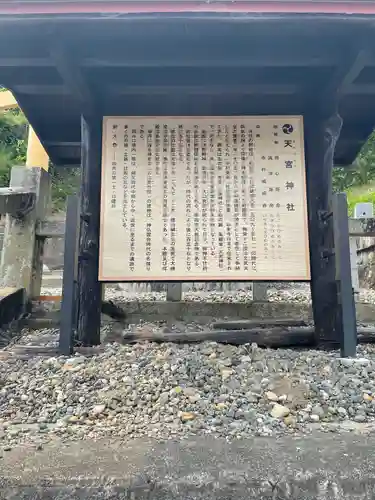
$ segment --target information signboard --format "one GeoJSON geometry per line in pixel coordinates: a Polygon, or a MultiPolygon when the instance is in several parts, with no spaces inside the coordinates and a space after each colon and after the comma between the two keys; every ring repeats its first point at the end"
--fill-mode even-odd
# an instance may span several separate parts
{"type": "Polygon", "coordinates": [[[279,116],[256,117],[242,116],[238,117],[105,117],[103,127],[100,258],[99,279],[103,281],[136,281],[295,280],[310,280],[303,131],[303,117],[279,116]]]}

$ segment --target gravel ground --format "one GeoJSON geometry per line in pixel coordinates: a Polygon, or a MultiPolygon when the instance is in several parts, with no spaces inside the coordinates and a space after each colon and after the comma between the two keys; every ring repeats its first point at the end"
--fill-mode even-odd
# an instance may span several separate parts
{"type": "MultiPolygon", "coordinates": [[[[375,368],[375,346],[359,346],[357,359],[340,359],[337,352],[259,349],[255,344],[237,347],[211,343],[185,345],[145,343],[125,346],[116,343],[109,325],[102,329],[102,338],[108,342],[102,352],[90,357],[79,355],[72,357],[46,357],[30,355],[27,359],[9,355],[17,347],[44,346],[57,347],[57,330],[23,331],[20,338],[0,352],[0,450],[6,451],[20,443],[33,443],[38,447],[52,439],[75,440],[108,437],[123,439],[146,436],[161,439],[181,439],[193,434],[220,436],[229,440],[254,436],[274,436],[307,433],[317,429],[329,432],[375,432],[375,381],[372,375],[375,368]]],[[[186,292],[183,300],[217,302],[247,302],[252,300],[252,292],[239,290],[234,292],[186,292]]],[[[267,291],[269,301],[310,302],[309,285],[302,284],[294,288],[272,288],[267,291]]],[[[129,293],[108,285],[105,298],[117,301],[165,301],[165,293],[129,293]]],[[[375,303],[375,291],[363,290],[360,295],[360,301],[375,303]]],[[[201,326],[179,322],[171,328],[182,331],[197,330],[201,326]]],[[[158,329],[160,325],[144,324],[138,327],[130,324],[129,329],[139,328],[158,329]]],[[[48,295],[58,295],[62,290],[49,288],[43,291],[48,295]]]]}
{"type": "MultiPolygon", "coordinates": [[[[194,434],[221,436],[229,440],[254,436],[275,436],[305,433],[317,428],[331,432],[355,431],[369,432],[375,429],[375,381],[372,375],[375,365],[375,349],[371,346],[359,346],[357,359],[340,359],[335,352],[260,349],[255,344],[238,347],[209,343],[185,345],[144,343],[126,347],[112,342],[106,345],[103,352],[91,357],[76,354],[73,358],[33,356],[26,360],[11,356],[0,358],[0,447],[5,451],[20,443],[34,443],[38,448],[47,440],[59,438],[64,440],[95,439],[103,437],[115,437],[121,439],[146,436],[162,439],[175,438],[179,439],[194,434]]],[[[24,336],[19,345],[55,345],[56,332],[45,330],[24,336]]]]}

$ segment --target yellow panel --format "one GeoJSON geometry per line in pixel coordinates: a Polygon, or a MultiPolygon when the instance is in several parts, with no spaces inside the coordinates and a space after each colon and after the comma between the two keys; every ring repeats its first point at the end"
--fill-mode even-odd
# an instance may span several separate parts
{"type": "Polygon", "coordinates": [[[28,141],[26,161],[26,167],[40,167],[48,171],[49,163],[49,158],[32,127],[30,125],[29,130],[28,141]]]}
{"type": "Polygon", "coordinates": [[[0,110],[3,109],[17,108],[18,104],[12,93],[10,91],[6,91],[4,92],[0,92],[0,110]]]}

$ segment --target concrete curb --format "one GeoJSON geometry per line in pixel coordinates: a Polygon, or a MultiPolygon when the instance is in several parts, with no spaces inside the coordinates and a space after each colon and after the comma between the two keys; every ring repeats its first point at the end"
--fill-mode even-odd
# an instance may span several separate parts
{"type": "MultiPolygon", "coordinates": [[[[312,322],[312,310],[309,304],[294,302],[253,302],[245,303],[195,302],[191,301],[187,302],[138,302],[134,301],[124,302],[116,301],[116,303],[126,311],[129,323],[136,323],[140,321],[169,321],[173,320],[192,321],[205,324],[214,318],[221,319],[277,318],[301,319],[308,322],[312,322]]],[[[51,321],[58,322],[59,316],[60,303],[48,302],[33,302],[33,308],[36,324],[31,327],[39,327],[37,321],[39,317],[50,319],[51,321]]],[[[356,303],[357,323],[375,323],[375,305],[366,303],[356,303]]],[[[102,316],[103,321],[106,317],[102,316]]],[[[45,326],[41,324],[41,328],[45,326]]]]}
{"type": "Polygon", "coordinates": [[[15,449],[5,454],[2,460],[0,482],[0,499],[15,500],[78,499],[185,500],[259,500],[338,500],[373,499],[375,495],[375,460],[373,453],[375,438],[362,435],[314,433],[310,436],[273,438],[257,438],[229,443],[224,440],[203,437],[180,441],[159,442],[140,440],[131,441],[126,444],[113,441],[90,442],[86,441],[64,444],[57,441],[51,442],[41,451],[24,448],[15,449]]]}

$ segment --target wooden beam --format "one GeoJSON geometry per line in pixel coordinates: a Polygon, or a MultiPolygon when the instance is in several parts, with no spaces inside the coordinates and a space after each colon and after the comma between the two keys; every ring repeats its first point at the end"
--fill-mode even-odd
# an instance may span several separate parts
{"type": "Polygon", "coordinates": [[[64,237],[64,265],[62,291],[62,298],[60,320],[59,351],[64,355],[70,355],[73,351],[75,333],[77,328],[77,267],[78,247],[79,225],[79,200],[77,195],[69,195],[67,198],[66,225],[66,231],[64,237]]]}
{"type": "Polygon", "coordinates": [[[351,257],[348,217],[348,209],[346,193],[334,193],[332,199],[333,226],[334,234],[334,251],[338,304],[336,318],[336,329],[340,342],[341,357],[355,357],[357,344],[356,311],[355,307],[354,292],[352,280],[351,257]]]}
{"type": "MultiPolygon", "coordinates": [[[[364,121],[360,122],[356,121],[350,122],[350,125],[346,126],[344,125],[340,135],[340,142],[344,141],[345,142],[353,142],[353,140],[356,142],[360,142],[361,138],[357,138],[358,130],[364,131],[369,135],[374,128],[375,116],[373,121],[364,121]]],[[[363,137],[362,140],[363,142],[363,137]]]]}
{"type": "Polygon", "coordinates": [[[359,76],[363,69],[370,59],[369,54],[367,50],[360,50],[351,62],[350,67],[348,66],[345,74],[346,64],[343,65],[343,70],[344,74],[338,86],[337,91],[338,94],[344,94],[350,85],[351,86],[358,76],[359,76]]]}
{"type": "Polygon", "coordinates": [[[67,50],[59,41],[59,32],[56,32],[51,40],[50,53],[51,59],[55,62],[56,68],[70,93],[79,103],[81,113],[87,118],[97,116],[96,110],[97,106],[96,101],[88,84],[82,74],[81,70],[75,61],[72,53],[68,54],[67,50]]]}
{"type": "Polygon", "coordinates": [[[375,94],[375,84],[351,84],[347,86],[345,90],[345,94],[366,95],[371,95],[375,94]]]}
{"type": "Polygon", "coordinates": [[[333,230],[332,219],[329,215],[331,210],[330,206],[332,187],[332,179],[333,157],[335,142],[340,131],[341,120],[332,112],[332,117],[327,122],[327,117],[316,113],[306,117],[304,122],[305,134],[307,188],[311,282],[312,305],[317,339],[321,344],[338,346],[339,342],[336,319],[338,310],[337,293],[337,287],[335,277],[335,265],[333,247],[333,230]]]}
{"type": "Polygon", "coordinates": [[[81,135],[82,147],[81,165],[82,169],[81,192],[81,223],[78,272],[78,328],[77,333],[78,341],[84,345],[95,345],[100,343],[101,284],[98,280],[99,256],[100,195],[101,177],[101,153],[102,131],[102,118],[97,118],[89,123],[82,117],[82,131],[81,135]]]}
{"type": "Polygon", "coordinates": [[[81,147],[81,143],[77,141],[45,141],[46,146],[57,147],[81,147]]]}
{"type": "Polygon", "coordinates": [[[0,67],[4,68],[9,67],[21,68],[22,67],[49,67],[53,66],[52,61],[48,58],[34,58],[30,57],[30,58],[26,57],[20,58],[22,57],[0,57],[0,67]]]}
{"type": "MultiPolygon", "coordinates": [[[[334,67],[338,56],[334,54],[319,54],[300,51],[286,54],[285,50],[275,52],[277,48],[273,47],[273,52],[265,51],[255,51],[239,55],[235,48],[232,52],[227,48],[225,55],[215,47],[202,51],[202,46],[189,46],[172,53],[167,46],[157,51],[157,57],[153,57],[150,52],[141,47],[137,50],[132,46],[132,50],[124,51],[118,54],[114,54],[110,51],[106,54],[80,58],[76,65],[92,68],[145,68],[190,67],[194,68],[221,67],[227,68],[236,67],[254,67],[258,68],[275,67],[281,68],[288,67],[334,67]]],[[[54,62],[51,58],[41,57],[0,57],[0,68],[19,68],[23,67],[32,68],[54,67],[54,62]]]]}
{"type": "Polygon", "coordinates": [[[166,342],[181,343],[191,343],[209,341],[236,345],[249,344],[254,342],[263,347],[272,347],[311,346],[315,344],[315,340],[314,329],[309,327],[290,327],[277,326],[273,327],[252,328],[240,330],[207,330],[192,332],[170,332],[172,333],[142,331],[128,332],[119,341],[124,344],[129,344],[141,342],[155,342],[162,343],[166,342]]]}
{"type": "Polygon", "coordinates": [[[24,95],[42,95],[40,96],[49,95],[70,95],[71,93],[70,89],[65,85],[44,84],[40,85],[36,84],[19,84],[12,87],[16,94],[20,93],[24,95]]]}
{"type": "Polygon", "coordinates": [[[190,67],[200,66],[205,67],[220,67],[228,65],[254,67],[277,67],[294,66],[298,67],[315,66],[334,67],[342,53],[336,39],[334,43],[326,43],[323,51],[314,42],[316,38],[299,39],[299,44],[295,44],[289,33],[287,38],[281,37],[273,38],[273,43],[269,44],[269,34],[255,35],[252,27],[244,36],[237,30],[235,36],[233,30],[226,38],[223,44],[222,30],[217,31],[215,36],[210,36],[205,33],[204,44],[200,35],[193,35],[189,28],[189,34],[182,28],[180,37],[174,33],[172,46],[168,36],[162,36],[148,37],[148,32],[139,37],[135,33],[129,34],[128,30],[123,30],[119,36],[115,35],[101,39],[99,44],[90,47],[76,39],[74,47],[80,56],[82,65],[90,67],[167,67],[171,66],[190,67]]]}
{"type": "Polygon", "coordinates": [[[160,94],[157,99],[153,96],[149,97],[145,94],[143,99],[137,99],[132,96],[123,95],[121,99],[115,96],[111,100],[105,101],[106,115],[131,115],[152,116],[177,115],[181,116],[190,115],[204,115],[209,116],[213,114],[218,116],[235,115],[268,115],[288,115],[296,115],[303,114],[306,107],[300,94],[277,96],[267,95],[265,99],[260,99],[258,95],[249,95],[245,97],[233,94],[224,94],[226,98],[222,99],[222,94],[213,95],[210,99],[208,95],[190,94],[160,94]]]}
{"type": "Polygon", "coordinates": [[[156,57],[152,57],[149,51],[129,51],[120,55],[98,56],[89,57],[82,59],[81,65],[85,67],[96,68],[157,68],[180,67],[203,68],[213,67],[234,68],[240,67],[249,68],[258,68],[275,67],[279,68],[292,67],[330,67],[335,65],[337,59],[331,56],[312,56],[301,54],[295,56],[289,53],[287,57],[281,53],[278,58],[277,54],[258,54],[250,53],[234,57],[229,53],[225,58],[217,49],[213,50],[211,55],[204,53],[197,47],[195,51],[190,48],[186,55],[177,50],[178,57],[169,50],[164,54],[159,50],[156,57]]]}
{"type": "Polygon", "coordinates": [[[212,323],[211,328],[215,330],[240,330],[258,327],[269,327],[278,326],[289,327],[293,326],[295,327],[308,326],[304,320],[291,319],[283,318],[253,318],[246,320],[225,320],[219,321],[212,323]]]}
{"type": "MultiPolygon", "coordinates": [[[[192,332],[172,332],[170,333],[146,331],[142,330],[126,333],[122,338],[118,336],[113,340],[125,344],[131,344],[141,342],[155,342],[162,343],[166,342],[181,343],[192,343],[208,341],[226,344],[238,345],[254,343],[261,347],[277,348],[284,347],[312,347],[316,345],[316,331],[310,327],[290,327],[276,326],[272,327],[251,328],[242,330],[207,330],[192,332]]],[[[358,330],[358,343],[375,343],[375,329],[367,327],[360,327],[358,330]]]]}
{"type": "Polygon", "coordinates": [[[223,94],[244,95],[248,95],[252,94],[259,95],[293,95],[304,90],[304,89],[294,84],[276,84],[222,85],[213,84],[201,85],[181,85],[177,84],[171,85],[154,86],[150,85],[128,86],[117,84],[113,84],[108,87],[109,92],[116,95],[167,95],[179,93],[188,94],[196,94],[219,95],[223,94]]]}
{"type": "Polygon", "coordinates": [[[323,96],[327,96],[327,99],[330,100],[332,96],[339,96],[345,93],[359,75],[365,66],[371,59],[369,52],[364,49],[359,49],[357,44],[355,45],[350,53],[343,56],[342,62],[334,74],[332,78],[322,93],[323,96]]]}

